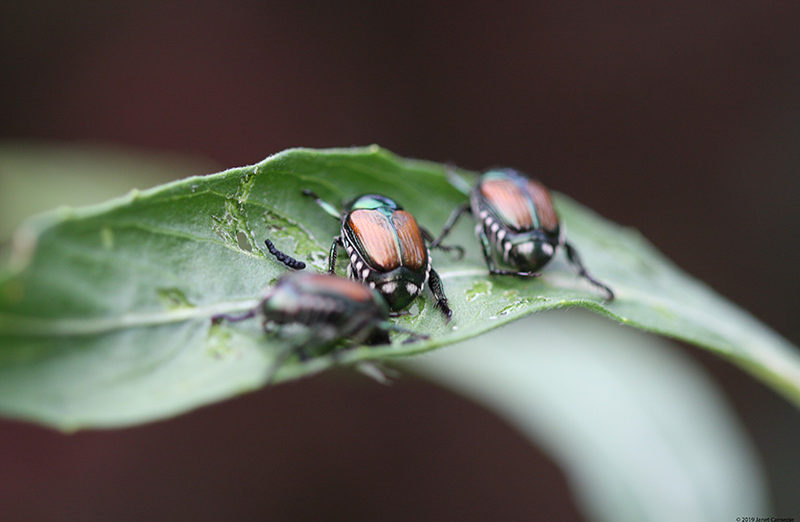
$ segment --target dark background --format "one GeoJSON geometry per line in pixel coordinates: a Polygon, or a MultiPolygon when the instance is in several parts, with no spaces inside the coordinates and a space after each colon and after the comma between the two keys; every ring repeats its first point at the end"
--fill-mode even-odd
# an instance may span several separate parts
{"type": "MultiPolygon", "coordinates": [[[[800,237],[800,40],[798,3],[673,1],[662,6],[605,2],[460,3],[457,8],[409,1],[396,8],[373,2],[286,6],[244,2],[96,3],[95,2],[5,2],[0,9],[0,139],[107,143],[203,156],[224,167],[248,164],[287,147],[379,144],[402,155],[451,162],[472,169],[501,164],[525,170],[615,221],[638,228],[673,260],[798,344],[800,237]]],[[[164,422],[123,431],[83,433],[69,438],[29,425],[0,421],[0,495],[4,520],[59,519],[121,520],[257,518],[312,520],[337,516],[347,520],[494,520],[579,518],[556,466],[521,437],[477,406],[411,377],[388,389],[340,373],[257,393],[164,422]]],[[[684,348],[723,385],[765,460],[777,515],[800,515],[796,497],[800,420],[796,408],[728,363],[693,348],[684,348]]]]}

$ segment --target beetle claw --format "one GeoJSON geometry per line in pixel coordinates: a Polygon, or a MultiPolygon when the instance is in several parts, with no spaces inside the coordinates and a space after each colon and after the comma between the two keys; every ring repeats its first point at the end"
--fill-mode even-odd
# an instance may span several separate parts
{"type": "Polygon", "coordinates": [[[409,337],[405,339],[402,343],[404,345],[413,343],[415,342],[429,340],[430,336],[413,332],[409,332],[409,337]]]}
{"type": "Polygon", "coordinates": [[[447,305],[446,301],[436,301],[435,307],[439,309],[445,316],[445,322],[447,325],[451,321],[453,313],[451,309],[447,305]]]}
{"type": "Polygon", "coordinates": [[[439,243],[434,242],[429,246],[433,249],[437,249],[442,250],[446,252],[450,252],[455,251],[456,253],[456,260],[460,260],[465,256],[465,251],[463,247],[459,245],[443,245],[439,243]]]}

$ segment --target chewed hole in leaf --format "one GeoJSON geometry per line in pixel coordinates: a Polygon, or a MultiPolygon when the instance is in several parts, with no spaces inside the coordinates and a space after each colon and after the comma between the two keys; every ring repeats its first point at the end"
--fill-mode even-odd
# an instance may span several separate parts
{"type": "Polygon", "coordinates": [[[159,288],[157,291],[158,297],[167,309],[189,308],[194,306],[188,299],[184,292],[178,288],[159,288]]]}
{"type": "Polygon", "coordinates": [[[239,230],[236,234],[237,244],[239,248],[245,251],[250,252],[252,251],[252,246],[248,237],[246,233],[239,230]]]}
{"type": "Polygon", "coordinates": [[[465,292],[467,302],[471,302],[480,297],[483,296],[491,295],[492,282],[488,280],[483,280],[479,281],[475,281],[470,288],[468,288],[465,292]]]}

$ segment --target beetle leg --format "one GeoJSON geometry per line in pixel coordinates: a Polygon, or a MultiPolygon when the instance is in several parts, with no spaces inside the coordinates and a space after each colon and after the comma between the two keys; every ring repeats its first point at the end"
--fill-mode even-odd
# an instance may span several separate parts
{"type": "Polygon", "coordinates": [[[271,362],[266,372],[265,384],[271,384],[274,376],[283,364],[292,354],[300,351],[306,343],[306,342],[310,337],[310,335],[306,335],[300,340],[296,340],[287,347],[280,350],[275,356],[271,362]]]}
{"type": "Polygon", "coordinates": [[[315,202],[328,214],[338,220],[342,219],[341,218],[341,214],[333,205],[326,201],[320,198],[317,194],[310,190],[305,189],[301,192],[306,196],[314,198],[315,202]]]}
{"type": "Polygon", "coordinates": [[[382,330],[383,321],[376,323],[372,315],[365,316],[356,314],[350,317],[347,323],[341,326],[339,330],[354,332],[346,339],[347,347],[344,349],[335,351],[332,355],[335,362],[340,363],[347,352],[365,343],[372,344],[368,342],[374,331],[382,330]]]}
{"type": "Polygon", "coordinates": [[[403,341],[403,344],[405,344],[419,340],[426,340],[430,338],[428,335],[418,333],[395,324],[387,321],[383,321],[379,326],[382,330],[392,331],[409,335],[409,338],[403,341]]]}
{"type": "Polygon", "coordinates": [[[445,245],[439,244],[435,246],[431,246],[431,248],[437,248],[446,252],[455,251],[457,252],[456,260],[461,260],[464,256],[465,251],[463,247],[459,245],[445,245]]]}
{"type": "Polygon", "coordinates": [[[328,274],[335,274],[335,266],[337,258],[337,245],[343,246],[341,236],[336,236],[333,240],[330,248],[328,262],[328,274]]]}
{"type": "Polygon", "coordinates": [[[579,276],[584,278],[603,291],[606,295],[606,300],[611,301],[614,299],[615,295],[611,288],[597,280],[586,270],[576,249],[568,242],[564,241],[563,245],[566,251],[567,257],[570,263],[577,269],[579,276]]]}
{"type": "Polygon", "coordinates": [[[211,317],[212,324],[216,324],[224,320],[231,322],[236,322],[252,318],[256,315],[256,308],[254,308],[245,313],[241,315],[218,314],[211,317]]]}
{"type": "Polygon", "coordinates": [[[488,267],[490,269],[490,273],[495,270],[494,262],[492,257],[490,244],[487,236],[478,224],[475,231],[480,241],[482,248],[482,252],[488,267]]]}
{"type": "Polygon", "coordinates": [[[498,269],[495,264],[494,260],[492,256],[490,242],[484,230],[479,228],[476,231],[479,237],[482,248],[482,252],[488,267],[490,275],[501,275],[527,277],[537,277],[541,275],[539,272],[523,272],[498,269]]]}
{"type": "Polygon", "coordinates": [[[448,306],[447,299],[443,291],[441,279],[436,271],[431,268],[429,275],[429,283],[431,291],[436,299],[435,307],[439,309],[445,316],[447,322],[449,322],[452,316],[452,311],[448,306]]]}
{"type": "MultiPolygon", "coordinates": [[[[440,245],[441,241],[447,236],[463,213],[471,211],[470,203],[468,202],[461,205],[454,210],[449,217],[438,237],[431,242],[431,248],[441,248],[440,245]]],[[[452,249],[456,247],[448,247],[452,249]]],[[[463,254],[463,248],[462,250],[462,256],[463,254]]]]}
{"type": "Polygon", "coordinates": [[[393,379],[399,377],[399,372],[393,369],[375,362],[365,362],[356,363],[355,369],[364,375],[374,380],[380,384],[386,385],[390,385],[393,383],[393,379]]]}
{"type": "Polygon", "coordinates": [[[463,258],[464,254],[464,248],[458,245],[444,245],[440,243],[433,244],[435,240],[432,235],[428,230],[423,227],[420,227],[421,232],[425,241],[426,241],[430,244],[430,248],[437,248],[446,252],[455,251],[457,252],[457,259],[459,260],[463,258]]]}
{"type": "Polygon", "coordinates": [[[308,328],[305,332],[294,337],[288,346],[279,350],[271,362],[269,368],[267,369],[265,383],[270,384],[274,376],[280,368],[291,355],[296,353],[303,362],[307,361],[310,358],[309,351],[329,344],[337,338],[337,329],[330,327],[323,328],[308,328]]]}

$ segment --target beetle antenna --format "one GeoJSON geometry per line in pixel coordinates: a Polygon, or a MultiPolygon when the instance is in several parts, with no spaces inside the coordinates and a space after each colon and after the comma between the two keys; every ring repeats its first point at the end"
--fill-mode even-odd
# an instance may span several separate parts
{"type": "Polygon", "coordinates": [[[298,352],[302,348],[302,344],[298,343],[281,349],[276,355],[275,357],[271,362],[265,374],[265,384],[269,385],[273,383],[273,379],[280,368],[292,354],[298,352]]]}
{"type": "Polygon", "coordinates": [[[277,260],[289,268],[300,270],[304,269],[307,265],[305,263],[294,258],[278,250],[269,239],[265,239],[265,243],[268,250],[277,260]]]}
{"type": "Polygon", "coordinates": [[[327,213],[331,216],[338,220],[342,219],[341,218],[341,214],[333,205],[326,201],[322,199],[314,192],[308,189],[303,189],[302,191],[303,195],[314,198],[315,202],[327,213]]]}

